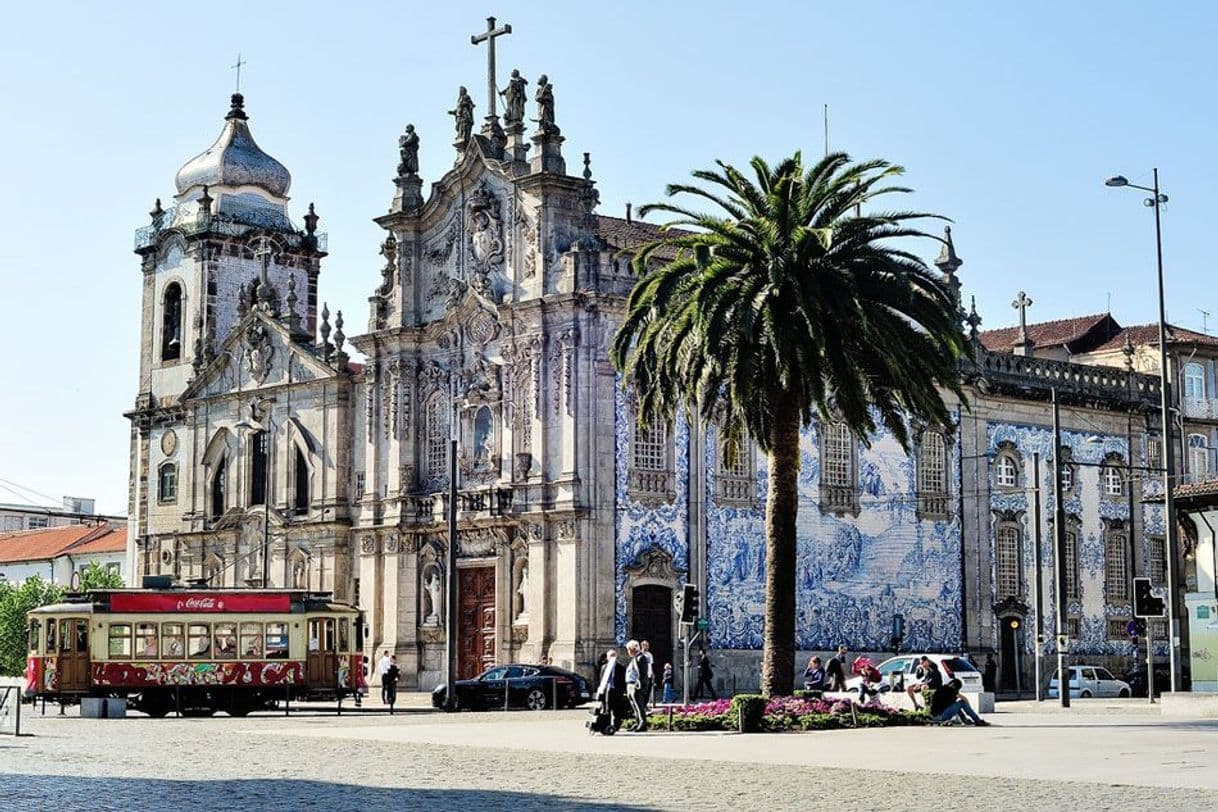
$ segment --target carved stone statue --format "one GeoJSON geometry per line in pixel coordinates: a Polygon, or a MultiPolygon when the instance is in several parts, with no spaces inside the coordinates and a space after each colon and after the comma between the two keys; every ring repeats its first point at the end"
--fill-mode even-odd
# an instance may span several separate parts
{"type": "Polygon", "coordinates": [[[508,131],[519,130],[523,127],[523,122],[525,113],[526,93],[525,87],[529,82],[519,74],[519,70],[513,69],[507,88],[500,92],[505,104],[504,122],[508,131]]]}
{"type": "Polygon", "coordinates": [[[560,134],[555,121],[553,86],[548,81],[547,76],[543,75],[538,78],[538,88],[535,96],[538,118],[534,120],[538,123],[538,130],[540,134],[550,136],[560,134]]]}
{"type": "Polygon", "coordinates": [[[465,87],[460,86],[456,107],[448,113],[455,117],[456,135],[456,145],[463,150],[470,140],[474,121],[474,104],[465,87]]]}
{"type": "Polygon", "coordinates": [[[441,622],[440,606],[442,586],[438,567],[434,566],[430,568],[425,586],[429,604],[423,623],[428,626],[438,626],[441,622]]]}
{"type": "Polygon", "coordinates": [[[418,158],[419,139],[413,124],[408,124],[403,134],[399,139],[400,162],[397,170],[399,176],[410,176],[417,175],[419,167],[418,158]]]}
{"type": "Polygon", "coordinates": [[[244,334],[243,339],[247,369],[250,375],[260,384],[264,383],[269,375],[274,348],[270,341],[270,337],[264,325],[255,321],[249,327],[244,334]]]}
{"type": "Polygon", "coordinates": [[[376,292],[382,296],[387,296],[393,291],[396,273],[396,264],[397,242],[391,231],[387,236],[380,249],[380,253],[386,261],[382,271],[382,283],[376,292]]]}
{"type": "Polygon", "coordinates": [[[517,619],[522,621],[528,619],[528,597],[529,575],[527,561],[521,568],[520,583],[517,592],[520,598],[520,609],[517,615],[517,619]]]}

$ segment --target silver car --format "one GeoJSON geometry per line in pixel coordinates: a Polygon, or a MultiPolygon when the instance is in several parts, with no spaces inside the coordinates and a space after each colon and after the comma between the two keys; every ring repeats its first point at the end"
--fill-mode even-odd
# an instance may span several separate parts
{"type": "MultiPolygon", "coordinates": [[[[1127,682],[1117,679],[1106,668],[1090,665],[1069,666],[1069,688],[1071,698],[1123,698],[1132,696],[1131,687],[1127,682]]],[[[1055,671],[1050,679],[1048,692],[1049,698],[1057,698],[1059,694],[1059,674],[1055,671]]]]}

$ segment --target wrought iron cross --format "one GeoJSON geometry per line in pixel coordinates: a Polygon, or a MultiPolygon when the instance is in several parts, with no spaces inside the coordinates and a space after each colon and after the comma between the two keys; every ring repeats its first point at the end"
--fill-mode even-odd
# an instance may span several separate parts
{"type": "Polygon", "coordinates": [[[485,41],[488,45],[488,117],[495,117],[497,113],[496,108],[497,92],[495,58],[496,51],[495,38],[513,32],[510,23],[496,28],[496,17],[487,17],[487,31],[471,36],[471,44],[477,45],[485,41]]]}
{"type": "Polygon", "coordinates": [[[1012,303],[1012,307],[1019,310],[1020,318],[1020,335],[1021,341],[1026,341],[1028,337],[1026,322],[1026,309],[1033,304],[1033,300],[1024,291],[1020,291],[1017,297],[1012,303]]]}
{"type": "Polygon", "coordinates": [[[241,67],[247,63],[242,60],[240,52],[239,53],[235,64],[230,67],[236,70],[236,88],[235,92],[240,93],[240,85],[241,67]]]}
{"type": "Polygon", "coordinates": [[[268,268],[270,259],[275,252],[272,241],[266,237],[262,237],[254,251],[254,256],[260,261],[260,284],[265,285],[269,283],[268,272],[268,268]]]}

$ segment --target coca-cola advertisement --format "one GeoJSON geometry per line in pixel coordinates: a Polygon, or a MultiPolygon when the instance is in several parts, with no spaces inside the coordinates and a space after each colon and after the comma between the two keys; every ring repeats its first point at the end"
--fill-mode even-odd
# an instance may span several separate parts
{"type": "Polygon", "coordinates": [[[290,612],[290,595],[283,593],[197,592],[116,592],[110,596],[110,607],[112,612],[146,612],[223,613],[290,612]]]}

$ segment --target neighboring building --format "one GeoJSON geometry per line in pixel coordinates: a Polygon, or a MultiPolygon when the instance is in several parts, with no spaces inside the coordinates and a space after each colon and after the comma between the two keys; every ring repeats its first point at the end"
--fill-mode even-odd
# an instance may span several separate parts
{"type": "Polygon", "coordinates": [[[90,525],[74,524],[51,528],[0,534],[0,576],[10,582],[21,582],[36,574],[51,583],[71,587],[73,573],[81,572],[93,563],[112,570],[126,580],[128,574],[126,563],[127,538],[125,526],[102,522],[90,525]]]}
{"type": "Polygon", "coordinates": [[[125,516],[106,516],[95,514],[95,500],[78,497],[62,497],[63,508],[44,507],[25,504],[0,504],[0,533],[78,524],[91,524],[101,521],[125,522],[125,516]]]}
{"type": "MultiPolygon", "coordinates": [[[[252,142],[241,96],[235,96],[219,141],[178,173],[175,208],[153,207],[152,224],[137,233],[144,289],[140,387],[132,419],[131,545],[137,574],[167,573],[226,586],[264,584],[329,590],[364,607],[371,629],[367,649],[395,651],[406,686],[427,688],[443,678],[446,625],[457,623],[459,672],[471,676],[490,663],[541,658],[587,671],[605,648],[635,636],[652,640],[658,662],[674,659],[677,633],[671,596],[683,581],[700,586],[720,680],[743,689],[756,686],[763,617],[765,458],[750,447],[724,458],[711,425],[639,425],[633,400],[608,359],[634,281],[630,254],[659,234],[653,225],[595,214],[598,197],[587,154],[580,175],[568,175],[551,109],[539,110],[540,128],[526,144],[521,121],[489,120],[482,134],[459,131],[454,165],[423,194],[412,128],[403,137],[392,205],[375,221],[386,230],[367,332],[350,340],[368,362],[349,363],[339,313],[332,328],[316,287],[325,245],[311,204],[299,230],[287,216],[289,174],[252,142]],[[458,438],[458,600],[446,605],[449,436],[458,438]]],[[[1036,628],[1053,652],[1051,387],[1060,393],[1067,460],[1068,619],[1073,651],[1122,670],[1132,652],[1127,636],[1132,576],[1163,567],[1161,510],[1141,501],[1158,487],[1138,469],[1153,467],[1159,379],[1115,362],[1109,346],[1122,330],[1109,316],[978,334],[979,318],[960,309],[977,354],[962,366],[969,404],[950,403],[959,424],[949,433],[918,426],[912,455],[883,432],[862,442],[836,423],[816,423],[803,433],[798,563],[798,645],[809,652],[845,643],[856,651],[884,652],[896,614],[906,619],[904,650],[995,652],[1004,687],[1028,686],[1036,628]],[[1044,608],[1036,612],[1033,550],[1041,528],[1044,608]]],[[[960,265],[949,235],[937,264],[959,302],[960,265]]]]}

